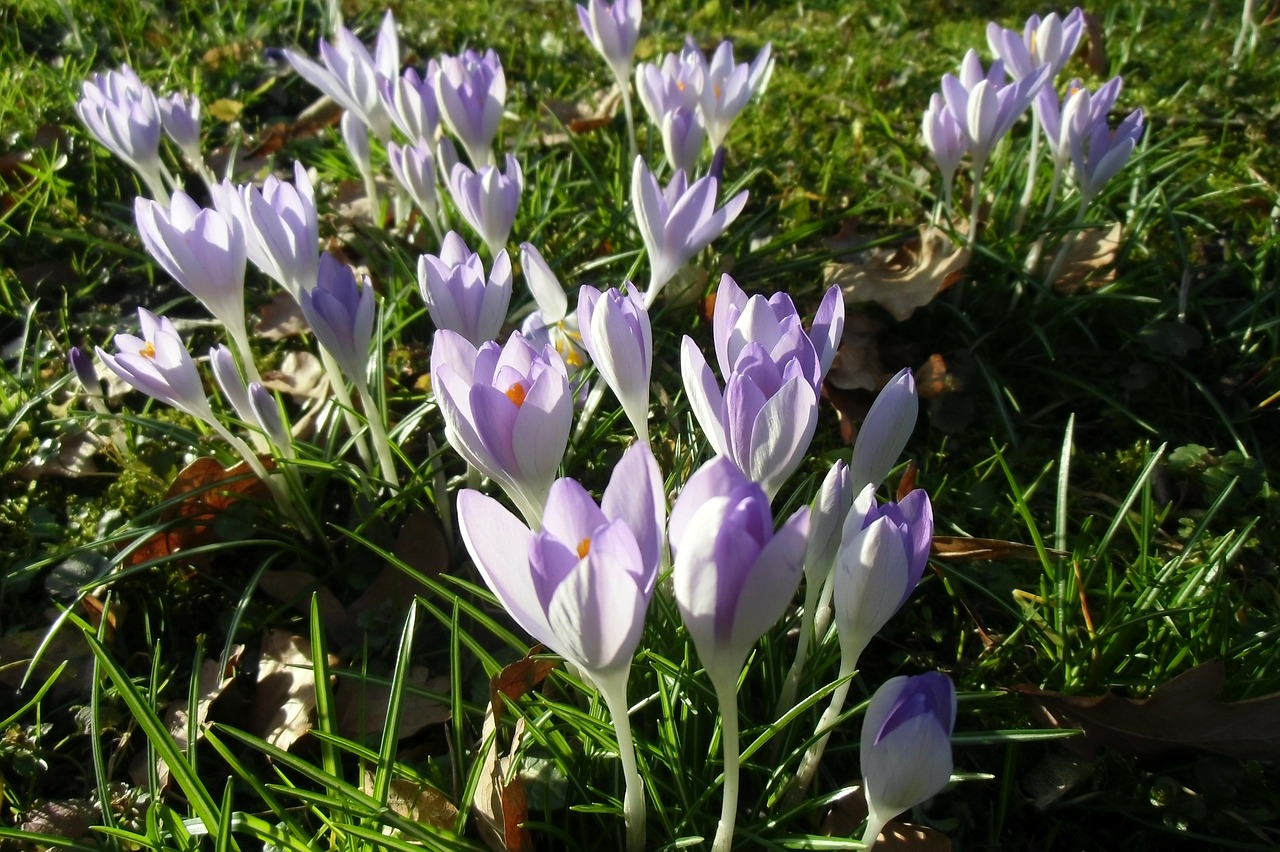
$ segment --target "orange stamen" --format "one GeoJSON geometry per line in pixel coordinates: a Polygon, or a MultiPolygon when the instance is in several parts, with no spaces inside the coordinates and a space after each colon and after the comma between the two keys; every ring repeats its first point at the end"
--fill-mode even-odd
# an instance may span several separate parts
{"type": "Polygon", "coordinates": [[[154,359],[156,355],[156,351],[153,342],[147,341],[143,347],[139,350],[139,354],[150,359],[154,359]]]}
{"type": "Polygon", "coordinates": [[[507,397],[513,401],[518,408],[522,405],[526,397],[526,392],[523,386],[519,383],[513,383],[505,393],[507,397]]]}
{"type": "Polygon", "coordinates": [[[591,538],[585,538],[578,543],[576,551],[579,559],[584,559],[588,555],[591,542],[591,538]]]}

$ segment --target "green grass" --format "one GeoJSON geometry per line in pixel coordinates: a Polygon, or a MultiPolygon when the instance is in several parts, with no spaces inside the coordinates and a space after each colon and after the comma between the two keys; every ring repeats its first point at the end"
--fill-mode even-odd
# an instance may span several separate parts
{"type": "MultiPolygon", "coordinates": [[[[205,117],[205,150],[253,146],[267,126],[293,121],[317,93],[265,57],[263,47],[313,47],[323,25],[321,3],[141,5],[113,0],[73,2],[74,30],[57,2],[22,0],[0,11],[0,455],[0,848],[219,849],[487,848],[475,799],[489,748],[512,759],[502,778],[521,777],[538,846],[574,849],[622,846],[622,779],[602,699],[564,667],[512,700],[492,736],[483,735],[492,679],[529,649],[466,560],[450,507],[466,468],[445,442],[433,397],[423,390],[432,330],[416,287],[416,256],[431,245],[333,215],[340,182],[359,180],[334,127],[286,141],[273,165],[299,159],[318,172],[322,240],[368,268],[382,300],[382,394],[396,440],[401,490],[391,497],[364,473],[339,417],[317,424],[292,465],[317,532],[310,541],[267,508],[234,508],[193,548],[153,559],[140,547],[174,522],[167,488],[192,459],[233,456],[195,423],[133,393],[111,402],[123,441],[77,397],[65,354],[135,329],[137,304],[177,318],[205,319],[198,305],[148,259],[132,224],[138,180],[80,127],[73,109],[82,79],[127,62],[160,93],[180,89],[242,105],[236,123],[205,117]],[[285,751],[264,739],[254,700],[262,636],[273,629],[308,639],[318,700],[311,732],[285,751]],[[182,744],[165,726],[170,709],[196,710],[200,666],[240,643],[249,649],[232,685],[210,708],[204,735],[182,744]],[[340,724],[339,695],[375,687],[392,695],[386,734],[365,738],[340,724]],[[397,736],[415,694],[444,704],[450,720],[397,736]],[[91,469],[54,470],[85,430],[106,439],[91,469]],[[57,838],[45,813],[71,801],[89,817],[57,838]],[[419,821],[390,805],[408,788],[437,810],[419,821]],[[412,681],[416,666],[449,684],[437,693],[412,681]],[[155,774],[157,756],[174,772],[166,790],[155,774]]],[[[1226,701],[1279,693],[1275,412],[1278,364],[1276,70],[1264,28],[1258,52],[1229,64],[1239,13],[1233,4],[1189,23],[1185,3],[1117,0],[1098,7],[1109,71],[1126,79],[1117,111],[1146,110],[1148,132],[1133,161],[1094,204],[1088,221],[1125,223],[1115,278],[1099,288],[1059,294],[1022,269],[1029,246],[1043,232],[1050,254],[1076,213],[1070,201],[1045,218],[1043,185],[1020,235],[1005,228],[1023,183],[1025,121],[990,165],[991,221],[961,282],[901,324],[872,306],[888,371],[944,357],[953,389],[926,404],[907,453],[934,502],[938,533],[1031,544],[1031,559],[935,560],[919,590],[868,649],[811,796],[790,810],[775,807],[833,687],[838,651],[833,640],[814,649],[798,709],[779,725],[769,718],[795,645],[790,616],[760,641],[739,681],[744,766],[738,849],[855,848],[824,828],[859,775],[857,738],[863,702],[887,677],[941,668],[961,690],[954,784],[908,817],[971,849],[1273,848],[1280,832],[1279,780],[1271,764],[1186,750],[1137,761],[1110,750],[1084,759],[1007,690],[1023,683],[1072,694],[1144,696],[1199,663],[1224,661],[1226,701]]],[[[653,61],[691,35],[704,48],[732,36],[740,62],[771,41],[778,64],[767,92],[748,107],[730,135],[726,182],[752,194],[746,212],[693,266],[698,297],[727,270],[750,292],[789,291],[806,316],[818,302],[829,238],[851,219],[867,243],[900,239],[928,218],[939,183],[918,131],[927,97],[970,46],[987,58],[986,21],[1017,28],[1038,3],[877,3],[667,4],[646,11],[639,57],[653,61]]],[[[402,52],[415,63],[468,46],[496,48],[508,75],[507,113],[498,143],[519,153],[527,183],[511,244],[533,240],[567,286],[643,281],[649,267],[631,212],[623,123],[542,146],[540,102],[591,98],[610,81],[566,4],[465,1],[448,8],[397,3],[402,52]]],[[[668,591],[659,584],[629,688],[652,849],[686,848],[715,832],[722,772],[716,702],[668,591]]],[[[654,451],[672,494],[710,453],[685,403],[678,367],[681,336],[711,343],[701,303],[666,300],[654,310],[654,451]]],[[[630,433],[610,394],[561,469],[599,494],[630,433]]],[[[775,502],[778,516],[808,500],[832,461],[847,454],[832,406],[824,402],[811,455],[775,502]]],[[[344,4],[347,23],[368,39],[383,9],[367,2],[344,4]]],[[[264,371],[312,340],[254,341],[264,371]]],[[[195,354],[221,340],[217,328],[196,322],[182,333],[195,354]]],[[[267,279],[250,270],[246,300],[255,312],[274,295],[267,279]]],[[[651,165],[661,160],[661,139],[642,125],[639,148],[651,165]]],[[[1101,83],[1077,57],[1067,71],[1101,83]]],[[[529,299],[517,283],[513,314],[529,299]]]]}

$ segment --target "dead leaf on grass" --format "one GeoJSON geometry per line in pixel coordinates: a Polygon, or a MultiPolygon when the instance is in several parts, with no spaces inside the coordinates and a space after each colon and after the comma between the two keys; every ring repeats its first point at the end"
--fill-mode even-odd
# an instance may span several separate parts
{"type": "Polygon", "coordinates": [[[44,441],[32,457],[17,470],[14,475],[29,482],[49,477],[77,478],[99,472],[93,460],[103,440],[88,430],[76,429],[61,433],[57,437],[44,441]]]}
{"type": "Polygon", "coordinates": [[[328,395],[329,387],[326,374],[319,358],[310,352],[294,350],[286,353],[277,369],[268,371],[263,376],[263,383],[264,388],[294,396],[299,402],[323,402],[328,395]]]}
{"type": "Polygon", "coordinates": [[[1223,702],[1216,700],[1227,679],[1223,662],[1215,660],[1196,666],[1156,689],[1148,699],[1129,699],[1110,693],[1099,697],[1066,695],[1025,684],[1011,689],[1026,699],[1044,722],[1055,727],[1078,727],[1084,730],[1084,742],[1095,748],[1105,746],[1132,756],[1153,756],[1176,750],[1201,750],[1241,760],[1280,760],[1280,692],[1237,702],[1223,702]]]}
{"type": "Polygon", "coordinates": [[[586,99],[574,102],[548,98],[542,102],[538,120],[538,144],[545,146],[561,145],[568,142],[571,134],[582,134],[606,127],[613,121],[621,104],[621,89],[615,84],[609,88],[595,92],[586,99]]]}
{"type": "Polygon", "coordinates": [[[969,249],[955,247],[951,237],[937,228],[928,225],[920,227],[918,235],[896,247],[875,248],[864,253],[852,263],[829,263],[824,266],[824,286],[838,284],[844,293],[846,304],[868,302],[879,304],[900,322],[908,319],[917,308],[927,304],[961,277],[969,259],[969,249]]]}
{"type": "Polygon", "coordinates": [[[296,336],[307,330],[308,325],[296,300],[287,292],[281,291],[259,310],[259,318],[254,327],[255,336],[270,341],[276,341],[296,336]]]}
{"type": "MultiPolygon", "coordinates": [[[[309,640],[282,630],[268,630],[263,635],[256,690],[251,717],[255,732],[273,745],[286,750],[312,727],[311,715],[316,703],[316,689],[312,650],[309,640]]],[[[338,661],[330,658],[331,665],[338,661]]]]}
{"type": "MultiPolygon", "coordinates": [[[[343,736],[360,742],[365,736],[383,731],[386,724],[386,715],[391,696],[389,684],[343,677],[334,699],[339,733],[343,736]]],[[[399,739],[409,738],[429,726],[446,722],[451,718],[450,707],[421,694],[418,690],[448,695],[450,683],[448,676],[429,677],[428,668],[414,665],[408,674],[407,685],[412,688],[404,692],[399,733],[399,739]]]]}
{"type": "MultiPolygon", "coordinates": [[[[175,703],[166,714],[165,725],[179,748],[185,751],[189,743],[189,734],[193,728],[198,740],[203,735],[210,707],[233,681],[245,649],[245,645],[234,645],[226,662],[215,660],[205,660],[201,667],[197,688],[196,719],[190,721],[188,701],[184,699],[175,703]]],[[[160,789],[167,786],[171,777],[170,769],[164,759],[157,759],[156,767],[160,789]]],[[[145,783],[146,775],[144,771],[142,780],[135,779],[140,786],[145,783]]]]}
{"type": "Polygon", "coordinates": [[[884,329],[883,324],[864,312],[855,310],[847,313],[841,341],[825,381],[837,388],[845,390],[869,390],[876,391],[883,387],[892,374],[884,367],[879,354],[879,342],[884,329]]]}
{"type": "MultiPolygon", "coordinates": [[[[1027,561],[1038,561],[1040,557],[1035,546],[1014,542],[994,539],[953,536],[934,536],[930,556],[948,561],[953,561],[1017,559],[1027,561]]],[[[1046,547],[1046,551],[1050,556],[1061,557],[1069,556],[1067,552],[1046,547]]]]}
{"type": "MultiPolygon", "coordinates": [[[[413,821],[447,831],[453,831],[459,813],[457,807],[444,793],[429,785],[421,784],[406,778],[396,777],[390,781],[387,806],[394,812],[413,821]]],[[[362,773],[361,790],[367,795],[374,794],[376,773],[373,769],[366,767],[362,773]]]]}
{"type": "MultiPolygon", "coordinates": [[[[878,850],[887,849],[902,852],[949,852],[951,846],[949,838],[941,832],[892,820],[882,830],[874,848],[878,850]]],[[[834,801],[823,820],[821,830],[823,836],[838,837],[855,836],[859,834],[868,813],[862,787],[856,787],[849,790],[834,801]]]]}
{"type": "Polygon", "coordinates": [[[1116,276],[1115,261],[1121,243],[1122,227],[1117,221],[1108,228],[1101,227],[1084,229],[1075,233],[1070,243],[1065,244],[1066,255],[1056,280],[1051,283],[1057,293],[1070,294],[1097,289],[1113,281],[1116,276]]]}

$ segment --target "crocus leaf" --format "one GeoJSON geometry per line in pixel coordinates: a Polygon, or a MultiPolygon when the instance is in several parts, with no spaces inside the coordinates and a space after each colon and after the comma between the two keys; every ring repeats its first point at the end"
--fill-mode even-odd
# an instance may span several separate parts
{"type": "Polygon", "coordinates": [[[1083,729],[1085,742],[1094,747],[1109,747],[1132,756],[1151,756],[1179,750],[1200,750],[1243,760],[1280,760],[1280,692],[1232,703],[1216,700],[1226,680],[1224,663],[1216,660],[1200,664],[1156,689],[1148,699],[1128,699],[1109,692],[1102,696],[1066,695],[1025,684],[1011,688],[1029,702],[1041,720],[1055,727],[1077,727],[1083,729]]]}

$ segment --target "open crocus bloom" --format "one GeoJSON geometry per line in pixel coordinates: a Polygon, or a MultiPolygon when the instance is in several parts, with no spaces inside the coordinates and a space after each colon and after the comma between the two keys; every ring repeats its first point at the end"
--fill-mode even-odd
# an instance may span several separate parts
{"type": "Polygon", "coordinates": [[[1034,14],[1027,20],[1022,33],[1001,27],[993,21],[987,25],[987,40],[992,52],[1003,61],[1009,73],[1017,81],[1038,72],[1043,64],[1051,67],[1050,78],[1056,77],[1073,55],[1084,32],[1084,16],[1081,8],[1076,8],[1063,19],[1053,12],[1043,18],[1034,14]]]}
{"type": "MultiPolygon", "coordinates": [[[[712,151],[722,146],[733,122],[755,93],[766,85],[771,69],[771,45],[766,43],[751,63],[735,63],[732,43],[726,40],[719,45],[708,64],[703,64],[704,82],[700,93],[702,113],[712,151]]],[[[701,54],[693,44],[687,44],[686,53],[695,54],[702,63],[701,54]]]]}
{"type": "Polygon", "coordinates": [[[503,347],[491,341],[475,347],[459,334],[439,329],[433,339],[431,362],[432,383],[445,423],[446,435],[453,448],[477,469],[498,483],[517,505],[530,527],[538,528],[551,485],[566,448],[572,423],[573,405],[565,364],[550,346],[537,352],[520,333],[513,333],[503,347]]]}
{"type": "Polygon", "coordinates": [[[124,66],[118,70],[94,75],[82,84],[82,96],[76,105],[76,111],[82,122],[101,143],[138,173],[158,199],[163,200],[167,197],[162,177],[163,169],[159,151],[162,128],[162,117],[156,97],[131,68],[124,66]]]}
{"type": "Polygon", "coordinates": [[[900,676],[885,682],[872,697],[863,720],[860,751],[864,790],[868,808],[868,822],[862,841],[869,849],[889,820],[937,793],[949,782],[952,769],[951,738],[956,712],[956,698],[954,686],[946,675],[935,671],[914,677],[900,676]]]}
{"type": "Polygon", "coordinates": [[[497,501],[475,490],[463,490],[457,498],[461,535],[482,577],[504,607],[525,631],[591,676],[629,667],[642,631],[645,613],[654,589],[660,557],[665,510],[661,475],[647,445],[634,444],[617,464],[599,506],[577,481],[567,478],[556,480],[549,490],[541,531],[533,532],[497,501]]]}
{"type": "Polygon", "coordinates": [[[373,55],[347,28],[339,28],[334,45],[321,38],[319,45],[322,65],[293,50],[285,50],[286,58],[298,73],[353,115],[384,144],[391,138],[392,118],[383,100],[382,89],[385,81],[396,79],[400,70],[400,54],[395,22],[392,13],[388,10],[379,29],[373,55]]]}
{"type": "Polygon", "coordinates": [[[214,421],[214,416],[194,362],[170,320],[156,315],[144,308],[139,308],[138,313],[142,337],[119,333],[114,338],[118,352],[114,357],[99,347],[94,350],[103,362],[134,389],[207,422],[214,421]]]}
{"type": "Polygon", "coordinates": [[[491,49],[482,54],[470,49],[456,57],[442,56],[434,81],[440,116],[446,126],[462,143],[475,169],[495,164],[492,147],[500,125],[506,93],[505,73],[497,54],[491,49]]]}
{"type": "Polygon", "coordinates": [[[1006,82],[1003,60],[997,59],[985,73],[976,51],[970,49],[962,62],[960,75],[945,74],[941,81],[941,91],[947,107],[964,128],[968,139],[968,150],[976,167],[984,166],[988,157],[998,143],[1025,111],[1041,88],[1050,78],[1051,66],[1043,65],[1034,73],[1013,83],[1006,82]]]}
{"type": "Polygon", "coordinates": [[[633,57],[638,39],[642,13],[640,0],[616,0],[612,3],[607,3],[602,0],[589,0],[586,6],[580,5],[576,7],[582,29],[597,50],[609,65],[616,78],[625,85],[630,73],[633,57]]]}

